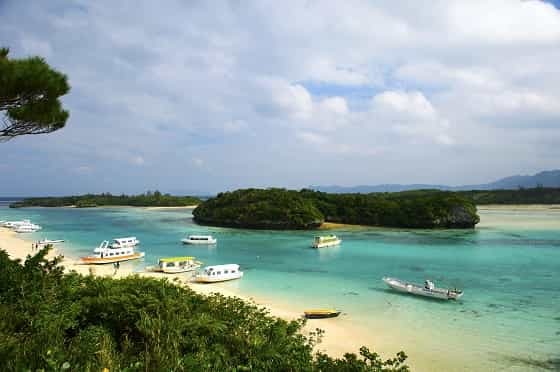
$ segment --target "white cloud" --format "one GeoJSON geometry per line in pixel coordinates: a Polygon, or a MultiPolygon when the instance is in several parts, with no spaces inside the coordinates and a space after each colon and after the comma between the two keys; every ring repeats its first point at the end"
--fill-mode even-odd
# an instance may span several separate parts
{"type": "Polygon", "coordinates": [[[327,113],[337,115],[347,115],[349,112],[348,106],[346,101],[343,97],[337,96],[329,97],[324,99],[319,103],[320,109],[325,111],[327,113]]]}
{"type": "Polygon", "coordinates": [[[72,180],[74,169],[88,163],[103,171],[115,186],[98,183],[103,192],[110,189],[144,191],[144,184],[155,178],[175,188],[185,182],[180,176],[186,167],[194,173],[192,188],[220,190],[233,179],[236,183],[314,185],[324,177],[330,182],[332,172],[344,172],[347,183],[396,182],[406,174],[407,181],[474,182],[490,174],[526,173],[553,165],[560,155],[560,148],[549,144],[559,137],[560,105],[560,10],[542,1],[435,0],[429,3],[355,0],[310,2],[288,0],[280,6],[275,2],[171,2],[164,7],[150,1],[117,4],[104,0],[71,4],[61,0],[31,2],[6,2],[0,14],[0,35],[11,41],[12,55],[43,54],[51,65],[68,74],[73,91],[63,99],[71,114],[67,128],[48,136],[23,138],[0,145],[0,156],[24,157],[31,168],[17,169],[13,177],[27,180],[26,184],[41,184],[39,168],[45,158],[55,164],[65,163],[69,175],[60,174],[61,182],[72,180]],[[309,172],[307,158],[315,159],[314,165],[328,162],[329,173],[318,166],[309,172]],[[464,168],[476,163],[473,172],[455,172],[458,163],[464,168]],[[420,161],[439,165],[428,170],[417,165],[420,161]],[[208,163],[221,178],[207,176],[208,163]]]}
{"type": "Polygon", "coordinates": [[[408,92],[402,91],[385,91],[374,96],[372,100],[373,109],[382,113],[390,115],[402,116],[413,119],[433,119],[436,115],[435,109],[422,93],[418,91],[412,91],[408,92]]]}

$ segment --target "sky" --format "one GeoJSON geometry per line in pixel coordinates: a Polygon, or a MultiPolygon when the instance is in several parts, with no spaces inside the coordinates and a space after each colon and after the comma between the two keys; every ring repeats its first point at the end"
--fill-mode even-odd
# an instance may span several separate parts
{"type": "Polygon", "coordinates": [[[483,183],[507,176],[560,168],[560,1],[525,0],[343,1],[138,1],[0,0],[0,45],[10,47],[12,59],[40,54],[55,68],[67,74],[72,90],[62,99],[71,116],[65,128],[49,135],[23,136],[0,144],[0,195],[61,195],[91,192],[136,193],[155,189],[176,194],[194,193],[205,194],[244,187],[278,187],[299,188],[311,185],[354,185],[391,183],[472,184],[483,183]]]}

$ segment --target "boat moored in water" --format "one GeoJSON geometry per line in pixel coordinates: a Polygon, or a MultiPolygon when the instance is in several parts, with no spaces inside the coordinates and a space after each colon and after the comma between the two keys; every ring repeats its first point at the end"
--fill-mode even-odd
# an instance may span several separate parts
{"type": "Polygon", "coordinates": [[[122,248],[116,248],[105,239],[98,247],[94,249],[93,255],[81,258],[81,262],[85,264],[105,264],[126,261],[137,259],[144,257],[145,253],[143,252],[136,252],[133,246],[130,246],[122,248]]]}
{"type": "Polygon", "coordinates": [[[456,300],[463,296],[463,291],[455,289],[451,289],[437,288],[433,282],[427,279],[424,286],[407,282],[395,278],[385,277],[382,280],[391,288],[397,291],[404,293],[438,299],[447,300],[456,300]]]}
{"type": "Polygon", "coordinates": [[[195,257],[187,256],[181,257],[171,257],[163,258],[159,259],[158,265],[145,268],[147,271],[167,273],[179,273],[193,271],[201,267],[202,262],[196,260],[195,257]]]}
{"type": "Polygon", "coordinates": [[[235,264],[226,264],[224,265],[207,266],[200,272],[195,275],[194,280],[196,282],[206,283],[210,283],[226,281],[236,279],[243,277],[243,272],[239,270],[239,265],[235,264]]]}
{"type": "Polygon", "coordinates": [[[217,239],[210,235],[189,235],[188,237],[181,240],[183,244],[202,245],[210,245],[215,244],[217,243],[217,239]]]}
{"type": "Polygon", "coordinates": [[[339,245],[340,244],[342,240],[335,235],[329,235],[325,236],[318,236],[314,237],[314,242],[313,240],[312,247],[315,248],[320,248],[339,245]]]}
{"type": "Polygon", "coordinates": [[[311,310],[308,310],[304,311],[304,314],[305,318],[310,319],[316,319],[331,318],[336,317],[340,315],[341,311],[332,309],[315,309],[311,310]]]}

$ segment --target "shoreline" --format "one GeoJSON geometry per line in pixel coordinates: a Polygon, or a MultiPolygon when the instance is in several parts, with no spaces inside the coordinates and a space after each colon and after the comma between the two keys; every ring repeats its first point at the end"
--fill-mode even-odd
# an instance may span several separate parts
{"type": "MultiPolygon", "coordinates": [[[[120,279],[132,275],[168,280],[189,288],[199,294],[210,295],[215,293],[230,297],[236,297],[253,304],[260,308],[264,307],[270,315],[289,321],[301,318],[305,309],[294,308],[294,304],[281,303],[275,299],[254,296],[240,291],[234,288],[236,282],[227,282],[208,284],[190,283],[188,274],[168,274],[148,272],[135,272],[129,262],[124,262],[116,273],[112,265],[86,265],[79,263],[79,257],[67,255],[63,248],[59,248],[55,245],[47,257],[51,259],[62,254],[63,259],[60,264],[68,272],[74,271],[82,275],[94,275],[100,277],[111,277],[115,279],[120,279]]],[[[323,352],[333,357],[341,357],[348,352],[359,354],[359,348],[364,345],[388,358],[400,350],[393,351],[394,345],[387,351],[383,345],[374,341],[384,338],[378,335],[374,336],[364,330],[345,313],[337,318],[314,320],[308,320],[302,330],[303,335],[308,336],[318,328],[324,331],[321,342],[314,347],[315,352],[323,352]]],[[[31,247],[34,242],[7,228],[0,227],[0,249],[4,249],[12,259],[20,259],[23,263],[28,255],[32,255],[38,252],[31,247]]],[[[411,365],[410,357],[406,364],[411,365]]]]}

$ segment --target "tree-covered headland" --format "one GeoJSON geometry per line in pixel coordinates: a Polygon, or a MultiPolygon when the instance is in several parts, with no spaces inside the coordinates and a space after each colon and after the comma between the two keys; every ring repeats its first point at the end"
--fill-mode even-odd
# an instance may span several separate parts
{"type": "Polygon", "coordinates": [[[407,356],[401,352],[395,358],[384,361],[376,354],[364,347],[360,349],[360,355],[348,354],[336,360],[323,353],[313,354],[313,347],[322,335],[320,331],[307,338],[300,333],[304,321],[287,321],[269,315],[266,310],[238,299],[219,295],[204,296],[168,281],[149,278],[131,277],[118,280],[104,277],[84,276],[74,273],[65,274],[57,259],[46,260],[47,247],[23,263],[10,259],[5,251],[0,250],[0,360],[3,371],[267,371],[409,371],[403,363],[407,356]]]}
{"type": "Polygon", "coordinates": [[[199,198],[190,196],[173,196],[169,194],[163,194],[158,191],[152,192],[148,191],[147,193],[136,195],[113,195],[109,193],[97,194],[89,194],[78,196],[56,197],[48,197],[28,198],[11,204],[10,208],[33,207],[57,207],[74,206],[80,208],[103,206],[129,206],[148,207],[153,206],[157,207],[186,206],[198,205],[201,201],[199,198]]]}
{"type": "Polygon", "coordinates": [[[246,189],[222,193],[213,198],[206,200],[193,211],[195,221],[201,224],[236,227],[276,229],[306,229],[317,228],[324,222],[330,222],[376,226],[416,228],[472,228],[479,222],[476,207],[472,201],[456,193],[432,190],[395,193],[349,194],[331,194],[304,189],[300,191],[273,188],[271,189],[246,189]]]}

